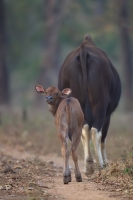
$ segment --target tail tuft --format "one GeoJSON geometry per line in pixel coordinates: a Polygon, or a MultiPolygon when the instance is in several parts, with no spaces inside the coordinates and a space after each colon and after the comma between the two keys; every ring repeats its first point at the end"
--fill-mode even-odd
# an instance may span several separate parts
{"type": "Polygon", "coordinates": [[[72,140],[72,134],[70,128],[68,131],[68,135],[71,142],[72,140]]]}
{"type": "Polygon", "coordinates": [[[72,134],[71,127],[72,126],[71,122],[72,124],[71,119],[72,121],[71,117],[71,113],[70,108],[71,110],[70,106],[71,98],[69,98],[71,97],[67,98],[66,102],[67,100],[66,109],[67,120],[68,126],[68,135],[70,140],[72,141],[72,134]]]}

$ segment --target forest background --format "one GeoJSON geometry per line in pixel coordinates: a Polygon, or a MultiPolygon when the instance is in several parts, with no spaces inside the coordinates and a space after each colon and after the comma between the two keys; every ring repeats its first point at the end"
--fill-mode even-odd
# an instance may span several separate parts
{"type": "Polygon", "coordinates": [[[35,92],[34,87],[37,84],[41,84],[46,87],[53,85],[57,85],[58,75],[61,65],[66,57],[72,50],[80,45],[85,35],[89,33],[97,46],[106,52],[108,56],[120,74],[122,85],[122,96],[118,110],[121,111],[128,112],[132,111],[133,105],[133,33],[133,21],[132,23],[133,15],[133,0],[72,0],[27,0],[1,0],[0,3],[0,101],[1,109],[6,108],[22,110],[24,114],[28,112],[28,109],[32,109],[36,107],[42,107],[44,103],[43,97],[38,96],[35,92]]]}

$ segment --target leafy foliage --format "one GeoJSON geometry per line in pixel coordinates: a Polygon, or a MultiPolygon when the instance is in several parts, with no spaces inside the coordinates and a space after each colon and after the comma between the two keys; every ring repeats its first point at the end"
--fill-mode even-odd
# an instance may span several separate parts
{"type": "MultiPolygon", "coordinates": [[[[45,61],[43,56],[47,54],[47,49],[45,48],[47,40],[46,35],[48,22],[46,17],[47,5],[47,0],[31,0],[27,1],[25,0],[21,1],[15,0],[5,0],[6,16],[7,47],[8,65],[10,70],[11,76],[11,84],[13,89],[16,90],[14,80],[18,79],[17,83],[17,87],[23,88],[27,89],[26,85],[36,81],[39,75],[41,67],[45,61]]],[[[60,66],[67,54],[81,43],[85,34],[89,33],[92,37],[95,43],[107,53],[113,62],[118,64],[118,71],[122,72],[119,68],[121,58],[120,43],[120,39],[118,27],[118,18],[119,0],[115,1],[103,0],[74,0],[72,1],[68,1],[65,8],[62,16],[59,22],[57,22],[61,24],[60,28],[58,32],[58,45],[60,49],[59,61],[60,66]]],[[[130,0],[130,11],[133,7],[132,1],[130,0]]],[[[131,19],[132,19],[132,12],[129,13],[131,19]]],[[[131,20],[130,20],[130,26],[132,22],[131,20]]],[[[56,66],[58,73],[58,66],[56,66]]],[[[55,13],[58,15],[58,12],[55,13]]]]}

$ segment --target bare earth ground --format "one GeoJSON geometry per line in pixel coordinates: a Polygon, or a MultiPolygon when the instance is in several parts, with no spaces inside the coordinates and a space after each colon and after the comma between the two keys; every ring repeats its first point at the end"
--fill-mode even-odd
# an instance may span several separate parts
{"type": "MultiPolygon", "coordinates": [[[[0,193],[0,199],[2,200],[14,199],[18,200],[25,199],[33,200],[38,199],[36,200],[47,199],[55,199],[78,200],[92,200],[96,199],[101,200],[109,200],[122,199],[119,191],[115,192],[109,192],[107,188],[101,184],[97,184],[93,181],[84,176],[83,171],[82,173],[83,179],[83,183],[76,183],[74,176],[74,171],[72,170],[73,177],[72,178],[72,182],[65,186],[62,181],[62,158],[55,155],[50,155],[37,157],[22,150],[19,145],[19,150],[18,148],[0,147],[1,155],[1,162],[0,185],[1,188],[0,193]]],[[[83,161],[80,161],[80,168],[83,169],[83,161]]]]}
{"type": "MultiPolygon", "coordinates": [[[[110,200],[133,199],[133,152],[128,153],[125,149],[121,156],[117,155],[119,151],[116,149],[121,148],[128,149],[128,147],[132,146],[132,138],[124,139],[123,132],[121,135],[122,139],[117,138],[117,143],[111,138],[109,138],[109,153],[113,161],[109,162],[109,166],[100,172],[89,177],[86,177],[83,172],[83,157],[79,154],[80,159],[79,164],[81,170],[83,181],[82,183],[76,183],[74,176],[73,164],[72,159],[70,163],[72,174],[72,182],[67,185],[64,185],[62,179],[62,171],[63,161],[60,155],[60,146],[55,133],[53,134],[55,128],[51,126],[48,118],[48,121],[42,125],[42,121],[39,121],[35,124],[31,123],[27,124],[16,122],[16,118],[15,121],[11,123],[5,124],[0,127],[0,200],[53,200],[57,199],[76,200],[110,200]],[[122,144],[122,148],[118,145],[122,144]]],[[[118,133],[124,131],[119,129],[118,124],[124,127],[123,117],[116,125],[118,133]]],[[[128,132],[130,137],[133,130],[129,127],[128,131],[125,127],[124,132],[128,132]]],[[[112,130],[116,132],[113,126],[112,130]]],[[[129,121],[130,117],[126,119],[129,121]]],[[[79,148],[80,151],[81,146],[79,148]]]]}

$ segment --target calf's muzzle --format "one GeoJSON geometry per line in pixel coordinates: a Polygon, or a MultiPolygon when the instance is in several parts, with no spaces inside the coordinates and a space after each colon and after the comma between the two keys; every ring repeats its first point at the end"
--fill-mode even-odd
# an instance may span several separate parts
{"type": "Polygon", "coordinates": [[[47,96],[46,98],[46,102],[49,103],[53,102],[53,100],[52,96],[47,96]]]}

